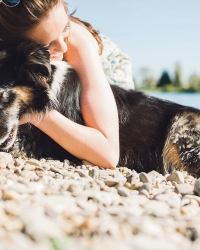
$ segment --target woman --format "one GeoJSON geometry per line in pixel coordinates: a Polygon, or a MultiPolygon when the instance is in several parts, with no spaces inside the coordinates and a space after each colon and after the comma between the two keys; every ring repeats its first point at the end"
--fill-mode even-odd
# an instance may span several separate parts
{"type": "MultiPolygon", "coordinates": [[[[38,114],[31,114],[29,122],[37,127],[58,143],[65,149],[77,157],[91,162],[96,165],[106,168],[111,168],[117,165],[119,157],[119,138],[118,115],[115,101],[102,66],[101,57],[98,55],[101,54],[102,46],[101,39],[93,28],[88,24],[68,15],[67,8],[63,0],[21,0],[15,7],[9,7],[2,3],[0,5],[0,38],[5,41],[11,43],[15,43],[27,39],[32,39],[49,47],[50,60],[67,60],[77,72],[81,83],[81,94],[80,101],[83,118],[86,126],[79,125],[65,117],[55,110],[51,111],[38,121],[38,114]]],[[[26,122],[25,118],[21,118],[20,125],[26,122]]]]}

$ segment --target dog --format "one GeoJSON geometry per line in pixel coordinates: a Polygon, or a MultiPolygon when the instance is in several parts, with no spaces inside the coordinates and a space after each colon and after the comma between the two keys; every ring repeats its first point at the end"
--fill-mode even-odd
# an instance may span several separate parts
{"type": "MultiPolygon", "coordinates": [[[[30,124],[18,125],[21,116],[34,112],[45,113],[52,109],[55,109],[74,122],[84,125],[84,120],[82,116],[79,100],[81,89],[79,79],[74,69],[66,62],[50,62],[48,48],[32,41],[25,41],[15,45],[10,45],[0,41],[0,149],[9,152],[9,150],[18,146],[19,150],[23,151],[28,157],[33,157],[37,159],[44,158],[52,158],[60,160],[68,159],[73,162],[80,160],[68,152],[44,133],[37,128],[30,124]]],[[[114,85],[110,85],[118,107],[119,123],[120,155],[118,166],[125,166],[138,172],[144,171],[147,172],[155,170],[161,173],[169,173],[175,170],[184,170],[199,177],[200,173],[200,110],[194,108],[163,100],[147,95],[139,91],[133,90],[126,90],[114,85]]]]}

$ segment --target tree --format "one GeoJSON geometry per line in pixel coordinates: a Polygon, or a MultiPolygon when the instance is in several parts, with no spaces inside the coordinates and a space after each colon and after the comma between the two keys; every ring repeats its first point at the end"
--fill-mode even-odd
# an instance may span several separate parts
{"type": "Polygon", "coordinates": [[[188,88],[189,90],[198,91],[200,90],[200,77],[195,74],[192,74],[189,79],[188,84],[188,88]]]}
{"type": "Polygon", "coordinates": [[[181,67],[179,63],[177,63],[175,67],[175,71],[174,76],[173,85],[176,87],[182,87],[182,72],[181,67]]]}
{"type": "Polygon", "coordinates": [[[162,87],[168,84],[171,84],[171,80],[167,71],[163,71],[163,72],[157,84],[157,87],[162,87]]]}
{"type": "Polygon", "coordinates": [[[152,88],[156,86],[156,81],[154,77],[153,77],[150,69],[146,67],[142,67],[140,70],[141,80],[141,86],[145,88],[152,88]]]}

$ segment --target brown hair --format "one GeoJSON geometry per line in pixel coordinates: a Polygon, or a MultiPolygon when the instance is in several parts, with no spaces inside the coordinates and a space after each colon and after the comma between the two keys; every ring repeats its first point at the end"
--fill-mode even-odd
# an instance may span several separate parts
{"type": "Polygon", "coordinates": [[[99,36],[99,32],[97,31],[88,23],[79,19],[79,18],[72,16],[70,16],[70,20],[86,27],[94,37],[96,40],[98,44],[99,48],[100,55],[102,53],[103,45],[100,37],[99,36]]]}
{"type": "MultiPolygon", "coordinates": [[[[5,4],[0,4],[0,38],[5,41],[11,43],[17,43],[26,39],[27,35],[31,28],[35,27],[47,13],[51,9],[61,1],[64,5],[67,12],[67,7],[63,0],[21,0],[17,6],[11,8],[4,5],[5,4]]],[[[85,26],[98,42],[100,53],[102,52],[102,43],[97,31],[88,23],[81,20],[70,15],[70,20],[85,26]]]]}

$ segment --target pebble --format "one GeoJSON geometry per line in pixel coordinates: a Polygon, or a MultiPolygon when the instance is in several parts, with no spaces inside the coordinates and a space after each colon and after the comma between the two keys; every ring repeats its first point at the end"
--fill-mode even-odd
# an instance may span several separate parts
{"type": "Polygon", "coordinates": [[[39,179],[36,173],[37,172],[26,170],[24,170],[20,172],[20,175],[26,179],[30,181],[37,181],[39,179]]]}
{"type": "Polygon", "coordinates": [[[26,165],[27,164],[35,166],[40,166],[41,164],[41,162],[35,159],[30,159],[26,161],[26,165]]]}
{"type": "Polygon", "coordinates": [[[122,187],[125,183],[125,178],[120,178],[122,179],[116,178],[108,178],[110,179],[105,179],[104,182],[107,186],[112,187],[118,185],[120,185],[121,183],[122,187]]]}
{"type": "Polygon", "coordinates": [[[128,189],[124,187],[119,187],[118,190],[118,194],[121,196],[125,197],[129,197],[130,195],[130,193],[128,189]]]}
{"type": "Polygon", "coordinates": [[[6,168],[7,165],[13,161],[13,158],[11,154],[3,152],[0,152],[0,168],[6,168]]]}
{"type": "Polygon", "coordinates": [[[200,195],[200,178],[195,181],[194,190],[198,195],[199,197],[200,195]]]}
{"type": "Polygon", "coordinates": [[[143,172],[142,171],[139,175],[140,180],[144,183],[148,183],[151,184],[152,183],[151,179],[149,175],[143,172]]]}
{"type": "Polygon", "coordinates": [[[178,171],[164,176],[155,171],[138,173],[125,167],[106,169],[99,168],[85,161],[79,166],[72,165],[68,160],[62,162],[51,159],[29,159],[25,157],[17,158],[7,153],[0,152],[0,167],[1,171],[0,182],[0,249],[16,250],[37,249],[43,250],[64,249],[92,250],[111,249],[129,250],[134,249],[174,250],[181,249],[196,249],[200,240],[200,179],[196,179],[185,172],[178,171]]]}
{"type": "Polygon", "coordinates": [[[189,194],[193,194],[194,188],[194,187],[188,184],[177,184],[175,187],[175,192],[178,193],[183,194],[181,195],[189,194]]]}
{"type": "Polygon", "coordinates": [[[166,179],[167,181],[176,182],[177,184],[181,184],[184,183],[184,177],[182,172],[178,171],[177,172],[170,174],[166,179]]]}
{"type": "Polygon", "coordinates": [[[140,191],[145,190],[149,193],[151,189],[151,183],[145,183],[139,188],[139,192],[142,192],[140,191]]]}

